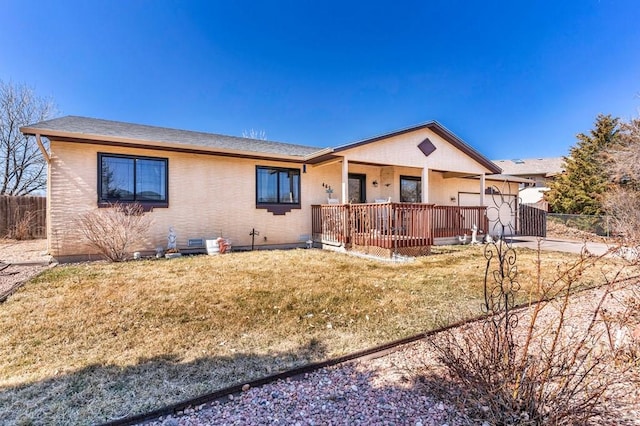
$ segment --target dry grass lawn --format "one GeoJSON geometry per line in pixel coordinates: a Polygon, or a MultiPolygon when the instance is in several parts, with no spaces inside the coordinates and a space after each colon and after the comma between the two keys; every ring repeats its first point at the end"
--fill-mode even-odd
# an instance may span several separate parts
{"type": "MultiPolygon", "coordinates": [[[[405,264],[391,264],[317,250],[262,251],[112,264],[100,263],[58,266],[32,280],[0,307],[0,423],[45,424],[92,424],[142,412],[305,363],[345,354],[427,330],[480,313],[486,261],[480,247],[465,246],[440,249],[440,253],[405,264]]],[[[519,281],[525,291],[534,283],[536,252],[518,249],[519,281]]],[[[542,253],[544,279],[554,278],[557,266],[568,264],[577,258],[568,254],[542,253]]],[[[594,268],[592,274],[580,277],[586,285],[602,282],[602,268],[594,268]]]]}

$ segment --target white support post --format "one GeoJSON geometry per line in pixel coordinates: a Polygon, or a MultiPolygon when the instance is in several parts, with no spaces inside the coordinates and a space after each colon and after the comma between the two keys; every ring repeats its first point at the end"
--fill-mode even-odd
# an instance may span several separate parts
{"type": "Polygon", "coordinates": [[[343,157],[342,164],[342,172],[341,185],[342,203],[347,204],[349,199],[348,188],[348,159],[345,157],[343,157]]]}
{"type": "Polygon", "coordinates": [[[485,175],[483,172],[480,176],[480,205],[483,206],[485,205],[485,187],[486,183],[485,179],[485,175]]]}
{"type": "Polygon", "coordinates": [[[422,186],[422,191],[421,202],[425,204],[429,202],[429,170],[426,166],[422,170],[421,182],[422,186]]]}

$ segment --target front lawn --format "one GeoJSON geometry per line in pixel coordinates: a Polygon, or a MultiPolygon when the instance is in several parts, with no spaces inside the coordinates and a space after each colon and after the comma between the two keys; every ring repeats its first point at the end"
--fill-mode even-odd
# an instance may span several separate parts
{"type": "MultiPolygon", "coordinates": [[[[418,333],[480,313],[486,262],[481,247],[464,246],[442,249],[436,254],[405,264],[392,264],[317,250],[263,251],[110,264],[102,263],[60,266],[41,274],[0,306],[0,423],[69,424],[91,424],[147,411],[218,389],[311,362],[338,356],[418,333]]],[[[523,301],[535,280],[536,252],[518,249],[518,267],[523,301]]],[[[574,255],[543,252],[543,275],[547,280],[554,276],[557,266],[576,260],[574,255]]],[[[581,278],[586,285],[602,281],[600,269],[581,278]]]]}

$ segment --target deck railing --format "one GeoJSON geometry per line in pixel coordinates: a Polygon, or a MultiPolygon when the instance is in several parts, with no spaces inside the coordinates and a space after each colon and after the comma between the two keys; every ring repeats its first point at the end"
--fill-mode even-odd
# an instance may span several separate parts
{"type": "Polygon", "coordinates": [[[488,226],[485,207],[434,206],[430,204],[412,203],[378,203],[374,204],[364,204],[316,205],[312,206],[312,228],[314,240],[327,244],[341,245],[352,244],[381,247],[391,249],[405,247],[419,247],[433,245],[433,238],[470,234],[474,223],[480,230],[486,230],[488,226]]]}
{"type": "Polygon", "coordinates": [[[482,206],[463,207],[459,206],[439,206],[437,205],[433,207],[432,218],[432,230],[434,238],[460,236],[465,234],[470,235],[474,225],[483,232],[488,232],[489,224],[486,212],[486,207],[482,206]]]}

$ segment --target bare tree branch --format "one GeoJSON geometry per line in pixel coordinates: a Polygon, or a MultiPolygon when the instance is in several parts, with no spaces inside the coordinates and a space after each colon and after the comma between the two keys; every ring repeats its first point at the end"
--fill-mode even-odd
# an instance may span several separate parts
{"type": "Polygon", "coordinates": [[[48,119],[54,113],[55,107],[53,102],[49,99],[38,97],[33,90],[25,85],[15,85],[10,82],[6,83],[0,80],[0,195],[25,195],[44,190],[46,186],[46,163],[35,140],[20,133],[19,128],[31,124],[48,119]]]}
{"type": "Polygon", "coordinates": [[[623,240],[627,247],[640,247],[640,170],[638,166],[640,162],[640,119],[635,119],[621,124],[621,129],[619,134],[618,143],[606,152],[606,165],[612,184],[610,189],[605,196],[603,206],[610,218],[612,228],[623,240]]]}

